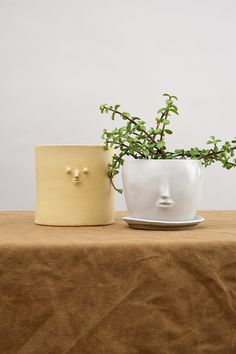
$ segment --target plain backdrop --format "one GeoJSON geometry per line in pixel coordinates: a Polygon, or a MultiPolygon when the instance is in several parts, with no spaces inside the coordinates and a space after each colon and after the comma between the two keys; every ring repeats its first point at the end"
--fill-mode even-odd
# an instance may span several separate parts
{"type": "MultiPolygon", "coordinates": [[[[102,116],[98,110],[101,103],[121,103],[124,110],[143,117],[151,125],[158,109],[162,104],[162,93],[168,92],[179,97],[180,118],[172,118],[172,126],[175,132],[169,139],[169,148],[197,146],[204,147],[209,135],[215,135],[223,140],[228,140],[236,136],[236,116],[235,112],[236,94],[236,48],[235,44],[236,26],[236,0],[228,0],[81,0],[0,0],[0,183],[0,210],[34,209],[35,198],[34,149],[35,144],[93,144],[102,143],[101,135],[104,128],[111,129],[119,122],[113,123],[107,115],[102,116]]],[[[215,164],[205,170],[205,185],[200,209],[236,209],[236,168],[228,171],[215,164]]],[[[117,194],[116,209],[125,209],[124,197],[117,194]]],[[[119,178],[117,184],[122,185],[119,178]]]]}

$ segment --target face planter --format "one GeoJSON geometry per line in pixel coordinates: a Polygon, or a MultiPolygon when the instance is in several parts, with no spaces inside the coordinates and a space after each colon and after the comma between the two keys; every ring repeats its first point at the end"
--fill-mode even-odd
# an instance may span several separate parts
{"type": "Polygon", "coordinates": [[[113,152],[112,150],[104,150],[103,145],[41,145],[36,147],[36,202],[35,223],[45,225],[71,226],[90,225],[104,225],[114,223],[114,192],[107,174],[108,165],[111,161],[113,152]]]}
{"type": "MultiPolygon", "coordinates": [[[[71,175],[73,176],[72,179],[73,182],[76,183],[76,184],[81,182],[81,172],[78,167],[74,169],[73,169],[69,166],[67,167],[66,167],[65,171],[66,173],[71,175]]],[[[85,174],[89,173],[87,172],[89,171],[87,167],[84,167],[82,170],[83,173],[85,174]]]]}
{"type": "Polygon", "coordinates": [[[170,221],[189,221],[194,219],[198,207],[202,192],[203,173],[203,168],[200,161],[194,160],[127,160],[124,165],[122,174],[125,197],[128,211],[130,217],[142,219],[170,221]]]}

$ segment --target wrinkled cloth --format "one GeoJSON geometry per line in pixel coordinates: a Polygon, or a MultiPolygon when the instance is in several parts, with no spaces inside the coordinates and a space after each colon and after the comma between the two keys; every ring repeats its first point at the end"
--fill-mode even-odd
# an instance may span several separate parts
{"type": "Polygon", "coordinates": [[[34,225],[32,212],[0,212],[0,354],[201,354],[236,354],[236,211],[211,211],[198,213],[206,218],[205,222],[190,230],[172,231],[150,231],[130,229],[121,218],[123,214],[117,213],[116,223],[110,226],[90,227],[51,227],[34,225]]]}

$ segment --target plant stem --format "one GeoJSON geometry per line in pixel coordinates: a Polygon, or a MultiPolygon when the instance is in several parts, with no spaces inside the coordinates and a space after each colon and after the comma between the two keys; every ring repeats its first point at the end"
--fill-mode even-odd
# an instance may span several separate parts
{"type": "MultiPolygon", "coordinates": [[[[164,136],[164,132],[166,124],[164,123],[163,122],[162,131],[160,137],[160,141],[163,141],[164,136]]],[[[163,113],[165,113],[164,116],[166,120],[167,120],[169,113],[169,109],[168,109],[163,113]]]]}
{"type": "MultiPolygon", "coordinates": [[[[224,152],[223,150],[218,150],[220,151],[213,151],[207,154],[199,154],[197,155],[196,153],[196,157],[199,159],[212,157],[212,156],[216,157],[217,160],[216,154],[217,155],[218,155],[224,152]]],[[[186,153],[184,150],[182,153],[177,154],[173,154],[174,157],[191,157],[191,155],[186,153]]],[[[236,150],[236,146],[234,147],[232,147],[231,150],[236,150]]]]}
{"type": "MultiPolygon", "coordinates": [[[[128,151],[129,147],[129,146],[124,143],[117,142],[118,145],[121,146],[125,147],[127,150],[124,154],[124,155],[128,154],[134,157],[134,158],[138,158],[136,157],[138,156],[131,153],[128,151]]],[[[145,157],[145,155],[139,151],[136,152],[142,157],[145,157]]],[[[112,141],[106,141],[109,143],[115,143],[112,141]]]]}
{"type": "MultiPolygon", "coordinates": [[[[160,120],[164,118],[165,114],[165,113],[164,111],[161,115],[160,120]]],[[[157,123],[156,128],[157,129],[159,129],[160,123],[157,123]]],[[[157,134],[158,133],[154,134],[154,141],[156,138],[157,134]]],[[[158,119],[158,118],[157,117],[157,119],[158,119]]]]}
{"type": "MultiPolygon", "coordinates": [[[[137,126],[139,124],[134,120],[132,118],[131,116],[131,118],[126,116],[121,112],[118,111],[111,108],[109,108],[109,110],[121,116],[126,120],[126,119],[133,124],[137,126]]],[[[153,138],[146,130],[142,129],[139,130],[142,131],[153,143],[157,143],[156,142],[153,138]]]]}

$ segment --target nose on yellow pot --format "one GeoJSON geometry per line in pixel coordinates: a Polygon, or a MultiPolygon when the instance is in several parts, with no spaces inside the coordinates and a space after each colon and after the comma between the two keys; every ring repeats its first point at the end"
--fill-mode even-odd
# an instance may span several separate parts
{"type": "Polygon", "coordinates": [[[44,225],[71,226],[94,225],[106,225],[114,222],[114,191],[107,173],[108,167],[112,160],[113,150],[104,150],[103,145],[40,145],[36,147],[36,202],[35,223],[44,225]]]}

